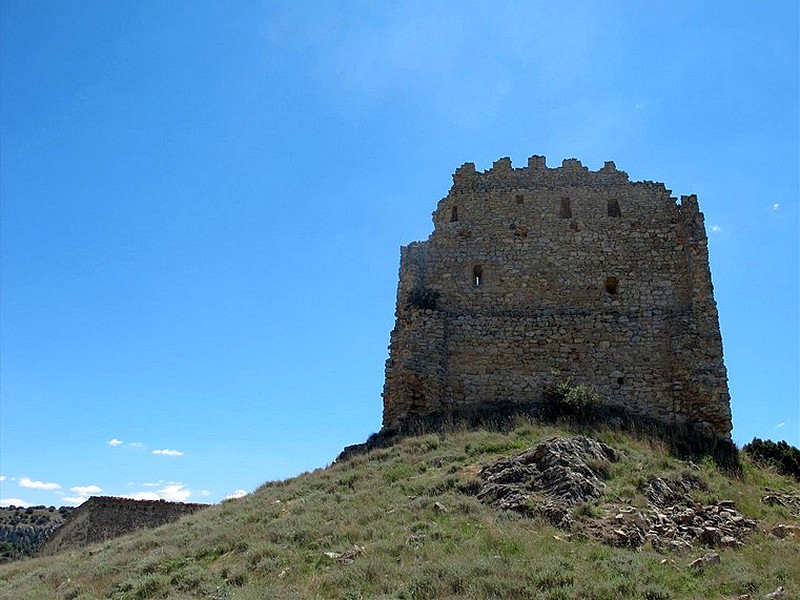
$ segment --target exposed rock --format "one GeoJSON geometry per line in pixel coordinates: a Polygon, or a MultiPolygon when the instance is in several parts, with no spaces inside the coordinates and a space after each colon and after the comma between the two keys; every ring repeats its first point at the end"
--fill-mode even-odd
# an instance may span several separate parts
{"type": "Polygon", "coordinates": [[[648,500],[657,507],[664,507],[673,506],[680,503],[687,503],[691,502],[691,490],[703,489],[703,485],[699,478],[692,476],[686,476],[679,479],[675,478],[671,479],[659,478],[653,479],[648,483],[647,496],[648,500]]]}
{"type": "Polygon", "coordinates": [[[584,436],[569,438],[552,438],[515,456],[503,459],[481,471],[478,476],[481,486],[477,496],[479,500],[496,508],[521,512],[528,515],[544,517],[553,524],[568,528],[571,520],[570,508],[581,502],[599,497],[605,485],[589,463],[594,462],[600,463],[618,460],[616,452],[607,445],[584,436]]]}
{"type": "Polygon", "coordinates": [[[762,503],[772,506],[781,506],[786,507],[794,518],[800,519],[800,492],[789,492],[781,490],[779,491],[767,489],[767,493],[762,499],[762,503]]]}
{"type": "Polygon", "coordinates": [[[786,598],[786,593],[784,587],[780,586],[773,592],[766,594],[764,597],[765,600],[776,600],[786,598]]]}
{"type": "MultiPolygon", "coordinates": [[[[499,509],[516,511],[531,516],[543,517],[553,524],[566,529],[574,528],[573,508],[578,504],[599,498],[606,486],[602,480],[602,465],[618,460],[617,453],[609,446],[583,436],[569,438],[553,438],[521,453],[501,460],[481,471],[477,476],[481,484],[477,496],[483,502],[499,509]]],[[[738,512],[730,499],[707,505],[697,504],[690,493],[705,486],[694,474],[677,478],[658,478],[650,480],[646,494],[651,506],[647,508],[609,504],[602,506],[604,516],[585,520],[582,528],[584,534],[616,547],[638,548],[648,543],[657,551],[682,552],[699,545],[715,547],[738,547],[756,527],[757,523],[738,512]]],[[[792,529],[779,529],[780,534],[789,534],[792,529]]]]}
{"type": "Polygon", "coordinates": [[[363,546],[353,545],[350,549],[342,553],[329,551],[327,552],[323,552],[323,555],[333,560],[337,560],[343,564],[348,564],[354,562],[355,557],[365,553],[365,549],[363,546]]]}
{"type": "Polygon", "coordinates": [[[717,564],[721,562],[720,555],[717,553],[713,552],[705,555],[691,562],[688,566],[693,569],[702,570],[707,566],[713,564],[717,564]]]}
{"type": "Polygon", "coordinates": [[[58,509],[52,506],[48,507],[42,506],[26,507],[10,506],[0,508],[0,542],[3,546],[0,552],[0,563],[18,558],[35,554],[39,548],[65,521],[68,516],[74,509],[73,507],[62,507],[58,509]]]}
{"type": "Polygon", "coordinates": [[[800,540],[800,526],[783,524],[779,524],[773,527],[772,532],[776,537],[783,539],[789,538],[796,539],[800,540]]]}

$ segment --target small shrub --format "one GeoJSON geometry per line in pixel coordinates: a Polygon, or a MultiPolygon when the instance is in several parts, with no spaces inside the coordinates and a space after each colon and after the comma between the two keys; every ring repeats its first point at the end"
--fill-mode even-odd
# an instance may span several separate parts
{"type": "Polygon", "coordinates": [[[543,394],[543,406],[545,419],[553,421],[560,420],[570,420],[585,421],[593,417],[601,403],[601,398],[599,394],[592,386],[581,384],[574,384],[570,378],[565,380],[557,379],[544,387],[543,394]]]}
{"type": "Polygon", "coordinates": [[[800,480],[800,449],[790,445],[784,441],[774,442],[770,440],[763,440],[755,438],[743,447],[743,451],[752,457],[755,462],[772,466],[780,473],[794,478],[800,480]]]}
{"type": "Polygon", "coordinates": [[[434,309],[435,311],[439,297],[439,292],[432,290],[421,288],[415,288],[410,292],[408,302],[411,307],[422,309],[434,309]]]}

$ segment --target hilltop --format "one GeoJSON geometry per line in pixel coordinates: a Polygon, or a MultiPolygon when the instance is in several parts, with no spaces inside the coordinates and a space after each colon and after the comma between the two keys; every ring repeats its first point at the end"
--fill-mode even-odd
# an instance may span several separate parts
{"type": "Polygon", "coordinates": [[[745,455],[739,473],[722,470],[712,459],[686,461],[671,457],[663,442],[600,428],[577,437],[575,431],[518,420],[508,431],[458,430],[409,437],[292,479],[268,483],[242,499],[226,501],[165,526],[50,557],[26,560],[0,567],[0,598],[56,599],[63,600],[171,598],[259,599],[264,598],[434,598],[467,599],[485,598],[598,599],[761,598],[782,588],[785,599],[800,595],[800,542],[796,526],[800,517],[800,491],[796,481],[751,463],[745,455]],[[568,446],[583,449],[577,462],[558,453],[568,446]],[[548,473],[558,475],[555,487],[548,483],[548,473]],[[520,483],[526,471],[535,483],[520,483]]]}
{"type": "Polygon", "coordinates": [[[35,506],[29,507],[9,506],[0,508],[0,563],[18,558],[35,554],[43,542],[57,529],[64,523],[66,518],[75,509],[71,507],[35,506]]]}

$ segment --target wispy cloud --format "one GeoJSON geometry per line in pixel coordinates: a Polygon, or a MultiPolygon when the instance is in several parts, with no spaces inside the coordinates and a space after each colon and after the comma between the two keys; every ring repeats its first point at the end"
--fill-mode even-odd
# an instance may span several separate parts
{"type": "Polygon", "coordinates": [[[107,442],[107,444],[113,447],[115,447],[123,444],[124,442],[123,441],[116,438],[113,438],[107,442]]]}
{"type": "Polygon", "coordinates": [[[26,477],[20,478],[19,485],[22,487],[31,489],[48,490],[55,490],[62,489],[60,485],[56,483],[48,483],[40,481],[36,481],[26,477]]]}
{"type": "Polygon", "coordinates": [[[722,231],[722,228],[718,225],[713,225],[712,224],[711,231],[716,233],[722,231]]]}
{"type": "Polygon", "coordinates": [[[141,448],[145,445],[143,443],[139,442],[133,442],[128,444],[128,446],[132,448],[141,448]]]}
{"type": "Polygon", "coordinates": [[[86,502],[89,498],[89,496],[79,496],[75,497],[62,497],[61,501],[64,505],[77,506],[86,502]]]}
{"type": "Polygon", "coordinates": [[[780,206],[780,203],[773,203],[770,210],[775,211],[779,210],[780,206]]]}
{"type": "Polygon", "coordinates": [[[188,488],[184,487],[182,483],[170,482],[160,489],[156,490],[137,492],[124,497],[137,500],[163,500],[179,502],[184,502],[188,500],[193,492],[188,488]]]}
{"type": "Polygon", "coordinates": [[[70,488],[71,491],[82,496],[86,496],[90,494],[94,494],[102,492],[102,489],[96,485],[88,485],[86,486],[78,486],[70,488]]]}
{"type": "Polygon", "coordinates": [[[783,428],[786,424],[785,422],[781,422],[774,427],[777,428],[783,428]]]}
{"type": "Polygon", "coordinates": [[[1,482],[6,480],[6,476],[2,475],[0,475],[0,482],[1,482]]]}
{"type": "Polygon", "coordinates": [[[239,489],[224,497],[226,500],[231,499],[236,499],[241,498],[247,495],[247,494],[246,490],[240,489],[239,489]]]}
{"type": "Polygon", "coordinates": [[[27,507],[32,506],[30,502],[17,498],[2,498],[0,501],[0,507],[16,506],[21,507],[27,507]]]}
{"type": "Polygon", "coordinates": [[[168,449],[162,449],[158,450],[153,450],[151,454],[160,455],[177,457],[185,455],[180,451],[176,450],[168,449]]]}

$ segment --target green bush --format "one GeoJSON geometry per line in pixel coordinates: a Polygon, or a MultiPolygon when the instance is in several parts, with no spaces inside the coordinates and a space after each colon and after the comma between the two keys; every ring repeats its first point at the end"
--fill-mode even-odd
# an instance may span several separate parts
{"type": "Polygon", "coordinates": [[[776,442],[755,438],[743,447],[743,451],[753,458],[753,460],[762,464],[771,465],[779,472],[785,475],[790,476],[800,480],[800,450],[784,441],[776,442]]]}

